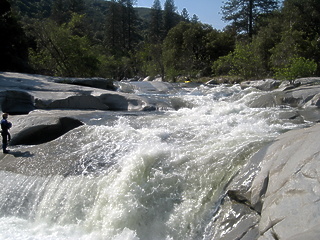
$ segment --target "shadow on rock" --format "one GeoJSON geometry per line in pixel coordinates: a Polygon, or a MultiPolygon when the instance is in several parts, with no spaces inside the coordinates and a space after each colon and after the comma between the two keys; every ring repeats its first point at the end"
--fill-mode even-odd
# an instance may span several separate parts
{"type": "Polygon", "coordinates": [[[19,157],[23,157],[27,158],[35,156],[34,155],[34,154],[29,152],[29,151],[22,152],[20,151],[10,151],[8,154],[12,155],[17,158],[19,157]]]}
{"type": "Polygon", "coordinates": [[[49,142],[63,135],[69,131],[82,125],[84,124],[80,121],[72,118],[66,117],[64,117],[59,119],[59,120],[56,124],[50,125],[40,125],[31,127],[23,130],[13,137],[10,145],[36,145],[44,143],[49,142]]]}

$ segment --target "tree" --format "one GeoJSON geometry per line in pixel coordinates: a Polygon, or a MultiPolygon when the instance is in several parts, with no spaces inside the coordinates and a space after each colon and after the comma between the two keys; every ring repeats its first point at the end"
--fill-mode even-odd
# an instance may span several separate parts
{"type": "Polygon", "coordinates": [[[89,39],[85,36],[78,36],[73,34],[74,27],[83,19],[82,15],[73,14],[71,21],[65,24],[59,25],[54,21],[49,19],[41,23],[37,22],[34,23],[31,32],[36,39],[37,45],[35,49],[30,50],[30,58],[32,66],[39,72],[51,75],[74,77],[89,77],[98,72],[99,66],[99,59],[98,61],[99,54],[90,44],[89,39]]]}
{"type": "Polygon", "coordinates": [[[218,61],[214,62],[213,67],[213,71],[218,75],[223,74],[227,74],[232,76],[236,76],[240,77],[245,80],[255,78],[253,79],[258,79],[264,75],[264,70],[261,58],[262,57],[255,53],[257,52],[256,47],[257,47],[254,42],[247,43],[237,42],[235,50],[226,56],[220,57],[218,61]]]}
{"type": "Polygon", "coordinates": [[[119,0],[119,2],[121,6],[121,19],[122,27],[121,32],[122,30],[123,48],[127,51],[132,51],[137,42],[138,38],[140,37],[138,33],[137,32],[137,26],[139,25],[139,21],[133,6],[136,2],[132,0],[119,0]]]}
{"type": "Polygon", "coordinates": [[[163,80],[165,77],[164,66],[163,61],[163,57],[162,44],[160,43],[151,43],[149,44],[145,44],[143,48],[138,53],[137,51],[137,56],[140,73],[144,76],[149,76],[153,77],[160,74],[163,80]]]}
{"type": "Polygon", "coordinates": [[[294,84],[294,82],[297,78],[314,76],[313,75],[315,74],[317,68],[317,64],[312,60],[301,57],[299,57],[295,56],[291,58],[290,57],[289,62],[286,66],[278,68],[275,68],[275,76],[280,79],[285,80],[289,80],[290,84],[294,84]]]}
{"type": "Polygon", "coordinates": [[[194,14],[191,20],[192,23],[198,23],[199,21],[199,17],[195,14],[194,14]]]}
{"type": "Polygon", "coordinates": [[[64,0],[55,0],[53,3],[52,11],[51,16],[51,18],[59,24],[66,22],[67,18],[65,12],[66,12],[66,8],[64,4],[64,0]]]}
{"type": "Polygon", "coordinates": [[[174,3],[174,0],[166,0],[164,4],[163,22],[164,26],[164,32],[165,36],[167,35],[170,30],[171,29],[175,26],[176,26],[178,22],[177,20],[176,7],[174,3]]]}
{"type": "Polygon", "coordinates": [[[287,41],[291,38],[295,43],[295,48],[296,52],[287,57],[287,60],[291,58],[293,54],[308,59],[314,59],[317,64],[320,65],[320,43],[319,39],[320,35],[320,2],[315,0],[306,0],[302,2],[297,0],[285,0],[283,4],[283,18],[282,22],[285,27],[282,36],[283,40],[287,41]]]}
{"type": "Polygon", "coordinates": [[[154,43],[161,42],[159,41],[163,40],[163,27],[162,10],[161,5],[159,0],[154,0],[153,7],[152,5],[151,12],[151,18],[149,26],[149,38],[150,42],[154,43]]]}
{"type": "MultiPolygon", "coordinates": [[[[163,56],[166,75],[172,78],[174,78],[179,75],[184,75],[190,77],[195,77],[198,75],[207,76],[211,74],[210,64],[219,57],[215,53],[219,52],[221,48],[225,48],[222,43],[219,43],[219,39],[220,33],[216,30],[212,29],[212,27],[208,25],[199,23],[192,23],[180,22],[178,25],[170,30],[163,44],[163,56]]],[[[221,38],[226,44],[231,45],[225,38],[221,38]]],[[[225,51],[229,53],[229,50],[225,51]]]]}
{"type": "Polygon", "coordinates": [[[261,60],[263,65],[266,72],[270,75],[272,74],[272,62],[270,58],[275,51],[276,47],[280,51],[281,55],[279,59],[275,60],[279,63],[281,62],[281,58],[283,57],[282,53],[284,53],[291,48],[291,45],[285,45],[283,49],[278,48],[277,46],[281,41],[281,37],[283,32],[285,28],[283,21],[283,16],[280,11],[277,11],[265,18],[263,26],[259,30],[257,34],[253,37],[252,42],[254,42],[257,50],[256,54],[261,56],[261,60]]]}
{"type": "Polygon", "coordinates": [[[21,0],[11,0],[12,7],[24,17],[42,19],[47,18],[51,15],[52,1],[44,0],[27,0],[29,1],[21,0]]]}
{"type": "Polygon", "coordinates": [[[181,16],[183,20],[184,21],[189,22],[190,21],[190,17],[188,12],[186,8],[183,8],[182,13],[181,11],[181,16]]]}
{"type": "Polygon", "coordinates": [[[28,71],[30,70],[27,63],[28,61],[28,45],[26,36],[22,28],[14,16],[12,12],[10,3],[6,0],[0,0],[0,30],[1,34],[0,43],[0,71],[28,71]]]}
{"type": "Polygon", "coordinates": [[[111,0],[110,3],[106,16],[105,33],[104,45],[108,52],[112,55],[122,55],[122,41],[123,41],[122,37],[122,33],[121,28],[122,30],[121,15],[121,7],[115,0],[111,0]]]}
{"type": "Polygon", "coordinates": [[[73,13],[82,14],[84,13],[85,9],[85,5],[84,0],[54,0],[51,12],[51,18],[57,22],[59,24],[67,23],[71,20],[72,16],[73,13]]]}
{"type": "Polygon", "coordinates": [[[130,0],[121,0],[117,1],[114,0],[110,1],[108,10],[106,15],[105,34],[105,39],[104,41],[105,47],[110,55],[116,55],[117,57],[128,56],[130,51],[134,51],[135,47],[137,43],[140,39],[140,35],[138,33],[139,20],[133,7],[134,1],[130,0]]]}
{"type": "Polygon", "coordinates": [[[254,28],[260,16],[271,12],[278,8],[279,2],[278,0],[227,0],[222,8],[223,20],[227,22],[232,22],[232,25],[236,28],[239,33],[246,32],[251,39],[254,32],[254,28]]]}
{"type": "Polygon", "coordinates": [[[291,27],[297,30],[305,32],[308,36],[320,35],[320,2],[316,0],[307,0],[303,1],[295,0],[285,0],[283,4],[283,11],[286,22],[291,24],[291,27]]]}

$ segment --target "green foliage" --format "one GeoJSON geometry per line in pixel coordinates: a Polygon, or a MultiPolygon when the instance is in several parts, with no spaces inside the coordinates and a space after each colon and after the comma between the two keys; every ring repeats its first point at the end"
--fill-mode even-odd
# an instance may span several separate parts
{"type": "Polygon", "coordinates": [[[149,35],[148,37],[150,42],[153,43],[158,43],[163,40],[163,16],[160,2],[159,0],[155,0],[152,7],[151,12],[151,17],[149,25],[148,33],[149,35]]]}
{"type": "Polygon", "coordinates": [[[170,30],[171,29],[178,24],[178,20],[179,21],[176,14],[175,15],[176,9],[176,7],[174,3],[174,0],[166,0],[164,4],[163,21],[163,26],[165,34],[167,34],[170,30]]]}
{"type": "Polygon", "coordinates": [[[51,13],[52,3],[54,1],[44,0],[27,0],[29,1],[21,0],[9,0],[9,1],[16,12],[19,12],[24,17],[40,19],[48,18],[49,17],[51,13]]]}
{"type": "Polygon", "coordinates": [[[208,25],[197,23],[180,22],[177,26],[170,30],[170,31],[163,43],[163,56],[165,71],[170,78],[174,78],[179,75],[184,75],[189,77],[193,77],[201,75],[207,76],[211,74],[210,66],[212,61],[216,60],[221,54],[229,52],[230,48],[233,44],[223,33],[213,29],[208,25]]]}
{"type": "MultiPolygon", "coordinates": [[[[183,9],[181,15],[177,14],[173,0],[166,0],[162,10],[160,0],[155,0],[152,9],[134,9],[135,0],[37,0],[2,0],[1,3],[11,2],[14,10],[19,16],[15,17],[10,9],[1,6],[0,12],[6,10],[0,14],[0,29],[4,37],[0,39],[1,69],[17,71],[21,71],[30,63],[36,73],[41,73],[65,76],[99,76],[119,79],[132,77],[138,75],[142,77],[160,75],[169,79],[175,79],[180,75],[187,77],[208,77],[213,73],[217,75],[231,75],[238,79],[253,79],[269,77],[275,72],[277,76],[285,76],[290,79],[294,76],[307,75],[297,71],[303,69],[308,73],[313,72],[315,64],[319,67],[320,59],[320,2],[313,0],[282,0],[282,9],[277,9],[279,0],[226,0],[222,8],[223,18],[231,24],[222,31],[215,30],[210,26],[201,23],[195,14],[191,19],[187,9],[183,9]],[[308,60],[303,65],[301,61],[292,61],[298,56],[308,60]]],[[[315,72],[320,74],[320,68],[315,72]]]]}
{"type": "Polygon", "coordinates": [[[164,71],[164,67],[162,57],[162,45],[160,44],[146,44],[143,49],[137,52],[136,59],[137,57],[138,64],[140,67],[140,73],[144,76],[149,76],[154,77],[160,74],[164,79],[165,76],[164,71]]]}
{"type": "Polygon", "coordinates": [[[246,32],[251,38],[254,31],[254,29],[260,16],[264,14],[269,13],[277,9],[279,2],[278,0],[227,0],[222,7],[223,19],[228,22],[232,22],[232,24],[238,33],[246,32]]]}
{"type": "Polygon", "coordinates": [[[76,76],[85,77],[90,77],[98,70],[99,62],[97,57],[98,55],[90,45],[89,39],[85,36],[81,36],[73,35],[74,28],[83,17],[74,13],[73,17],[69,23],[59,26],[54,22],[50,20],[40,23],[35,23],[32,31],[35,36],[37,36],[37,49],[30,49],[30,61],[35,70],[55,75],[72,77],[76,76]]]}
{"type": "Polygon", "coordinates": [[[300,77],[309,77],[314,75],[316,71],[317,67],[317,64],[312,60],[301,57],[296,56],[289,59],[289,63],[283,67],[279,68],[275,68],[275,76],[279,79],[285,80],[289,80],[291,84],[293,84],[295,79],[299,78],[300,77]]]}
{"type": "MultiPolygon", "coordinates": [[[[283,30],[283,24],[281,20],[282,15],[278,12],[276,12],[264,18],[264,22],[260,26],[260,30],[252,39],[253,44],[256,46],[256,54],[260,56],[265,73],[271,76],[272,61],[271,63],[270,59],[274,52],[280,57],[277,57],[277,61],[282,61],[280,55],[284,53],[284,49],[280,47],[279,43],[281,42],[281,37],[283,30]]],[[[288,45],[283,45],[284,48],[288,47],[288,45]]],[[[276,58],[273,59],[276,60],[276,58]]]]}
{"type": "Polygon", "coordinates": [[[261,57],[257,54],[256,45],[253,43],[237,43],[235,50],[228,55],[221,58],[213,64],[212,68],[216,75],[222,75],[227,74],[232,76],[234,75],[242,77],[244,79],[256,79],[261,77],[264,73],[264,69],[262,63],[261,57]]]}

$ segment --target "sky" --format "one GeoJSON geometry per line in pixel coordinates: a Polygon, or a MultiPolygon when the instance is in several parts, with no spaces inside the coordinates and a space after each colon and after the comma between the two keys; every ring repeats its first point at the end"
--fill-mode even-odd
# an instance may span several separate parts
{"type": "MultiPolygon", "coordinates": [[[[174,0],[174,2],[178,12],[181,13],[182,9],[186,8],[191,18],[195,13],[199,18],[202,23],[210,24],[214,28],[222,30],[227,24],[221,20],[222,16],[220,13],[221,11],[221,7],[223,4],[223,0],[174,0]]],[[[142,7],[146,7],[151,8],[153,4],[154,0],[137,0],[137,5],[135,6],[142,7]]],[[[164,4],[165,0],[160,0],[163,9],[164,4]]]]}

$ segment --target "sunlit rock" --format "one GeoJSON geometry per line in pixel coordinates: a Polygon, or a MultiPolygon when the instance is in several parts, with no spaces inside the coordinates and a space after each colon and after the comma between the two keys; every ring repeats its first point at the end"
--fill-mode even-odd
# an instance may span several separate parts
{"type": "Polygon", "coordinates": [[[280,86],[281,82],[282,81],[271,79],[266,79],[264,80],[260,80],[248,81],[244,81],[240,83],[242,89],[243,89],[251,87],[264,91],[271,91],[276,89],[280,86]]]}
{"type": "MultiPolygon", "coordinates": [[[[311,128],[288,132],[280,137],[277,142],[270,146],[266,153],[261,166],[261,170],[257,178],[253,182],[252,189],[261,189],[261,185],[262,179],[269,178],[265,195],[263,197],[263,206],[259,226],[260,234],[263,235],[270,232],[279,239],[290,239],[296,235],[307,231],[320,224],[320,219],[319,215],[314,213],[319,212],[320,208],[319,198],[320,190],[318,186],[320,163],[319,139],[320,133],[320,124],[311,128]]],[[[265,239],[263,236],[259,239],[265,239]]]]}
{"type": "Polygon", "coordinates": [[[75,109],[84,110],[86,109],[107,110],[110,108],[109,107],[103,103],[97,98],[90,95],[88,96],[71,96],[64,99],[61,99],[49,101],[43,101],[40,99],[36,99],[36,101],[35,106],[39,109],[75,109]]]}
{"type": "Polygon", "coordinates": [[[80,79],[69,79],[68,83],[74,83],[77,85],[57,83],[55,81],[62,82],[61,78],[56,78],[52,77],[28,74],[12,73],[0,73],[0,100],[2,111],[6,111],[10,113],[20,113],[26,114],[35,109],[76,109],[126,111],[145,111],[145,109],[156,109],[156,107],[145,98],[137,95],[117,92],[96,88],[108,88],[104,80],[80,79]],[[86,87],[91,84],[94,87],[86,87]]]}
{"type": "MultiPolygon", "coordinates": [[[[248,209],[260,215],[258,223],[251,228],[259,227],[259,237],[254,239],[264,240],[289,239],[297,239],[312,240],[320,232],[317,230],[320,225],[320,216],[317,214],[320,210],[319,196],[320,192],[319,182],[320,156],[319,146],[320,124],[310,128],[291,131],[282,135],[273,143],[263,148],[253,156],[246,166],[241,171],[230,186],[228,191],[229,199],[237,204],[241,204],[248,209]]],[[[216,238],[219,239],[233,239],[233,232],[243,233],[244,236],[246,232],[250,230],[249,228],[239,229],[239,228],[251,213],[239,213],[236,218],[233,217],[236,224],[226,233],[224,238],[216,238]]],[[[220,211],[232,211],[230,207],[220,211]]],[[[239,239],[246,239],[238,234],[239,239]]]]}

